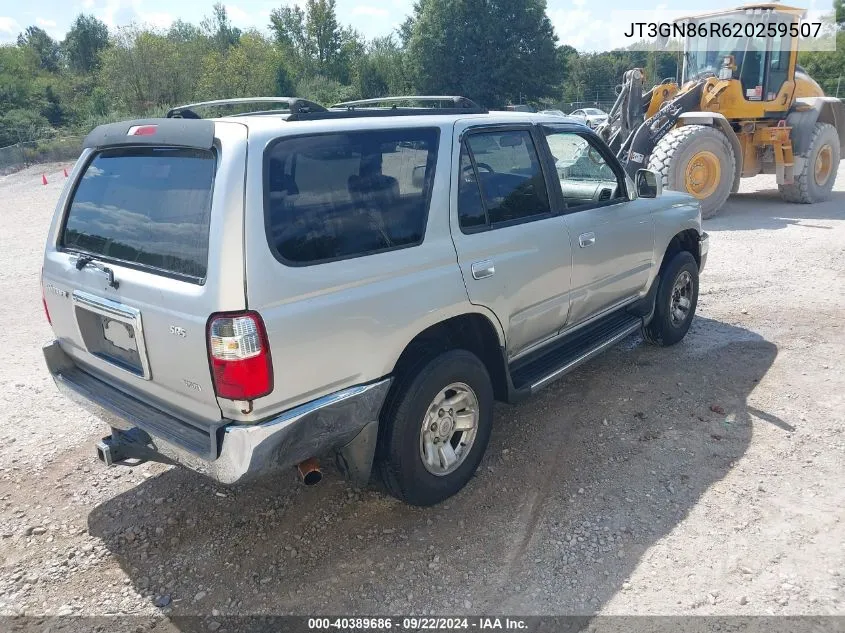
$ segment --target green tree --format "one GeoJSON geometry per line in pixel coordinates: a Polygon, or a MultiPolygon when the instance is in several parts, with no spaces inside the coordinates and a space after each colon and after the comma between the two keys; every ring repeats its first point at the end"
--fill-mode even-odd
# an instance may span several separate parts
{"type": "Polygon", "coordinates": [[[99,53],[107,47],[109,38],[108,26],[92,15],[79,14],[72,24],[61,46],[69,68],[74,72],[81,74],[87,74],[99,67],[99,53]]]}
{"type": "Polygon", "coordinates": [[[113,44],[103,55],[100,79],[115,106],[133,112],[143,112],[152,108],[168,105],[177,105],[191,100],[194,95],[202,61],[202,56],[191,55],[191,49],[159,32],[135,26],[120,28],[113,40],[113,44]]]}
{"type": "MultiPolygon", "coordinates": [[[[571,57],[567,75],[562,91],[562,101],[566,104],[584,102],[605,104],[614,101],[616,96],[615,87],[621,83],[622,76],[626,70],[637,67],[643,68],[648,64],[647,53],[643,51],[609,51],[611,52],[583,54],[571,57]]],[[[654,80],[649,76],[649,81],[654,80]]]]}
{"type": "Polygon", "coordinates": [[[58,94],[52,85],[47,84],[44,88],[44,102],[41,111],[41,115],[49,122],[51,126],[58,127],[64,124],[66,119],[65,112],[58,94]]]}
{"type": "Polygon", "coordinates": [[[291,61],[291,67],[298,80],[318,74],[345,84],[351,82],[355,67],[365,52],[365,44],[361,36],[354,29],[340,26],[337,19],[335,0],[307,0],[304,9],[298,6],[283,6],[271,12],[270,28],[280,48],[291,61]]]}
{"type": "Polygon", "coordinates": [[[800,51],[798,61],[812,78],[816,80],[828,96],[833,96],[841,98],[845,97],[845,57],[845,30],[841,30],[836,34],[836,51],[800,51]]]}
{"type": "Polygon", "coordinates": [[[40,102],[35,78],[39,71],[39,60],[35,52],[30,47],[10,46],[0,46],[0,147],[24,140],[35,138],[34,134],[49,126],[48,122],[39,114],[40,102]]]}
{"type": "Polygon", "coordinates": [[[354,98],[354,89],[350,86],[344,86],[335,80],[319,75],[306,78],[298,82],[296,92],[297,96],[309,99],[324,104],[329,105],[354,98]]]}
{"type": "Polygon", "coordinates": [[[20,142],[42,138],[49,135],[53,131],[47,120],[39,114],[30,110],[20,109],[12,109],[0,115],[0,147],[20,142]]]}
{"type": "Polygon", "coordinates": [[[404,70],[406,65],[404,53],[392,35],[374,39],[369,45],[357,64],[355,86],[358,96],[364,98],[372,98],[399,94],[411,92],[413,88],[404,70]]]}
{"type": "Polygon", "coordinates": [[[202,30],[210,39],[213,47],[220,53],[225,53],[229,48],[238,44],[241,34],[240,30],[232,25],[224,5],[219,2],[213,5],[213,11],[211,16],[205,18],[201,23],[202,30]]]}
{"type": "Polygon", "coordinates": [[[546,0],[421,0],[415,5],[408,37],[409,66],[418,88],[425,93],[463,94],[489,106],[500,106],[510,102],[532,101],[557,92],[561,78],[556,56],[556,38],[552,25],[545,12],[546,0]]]}
{"type": "Polygon", "coordinates": [[[305,12],[297,5],[283,6],[271,12],[269,27],[275,38],[277,45],[287,61],[295,77],[303,77],[311,71],[311,43],[306,33],[305,20],[305,12]]]}
{"type": "Polygon", "coordinates": [[[203,44],[208,45],[207,39],[201,28],[193,24],[185,22],[181,20],[176,20],[170,26],[167,31],[167,37],[171,40],[183,44],[191,44],[199,42],[203,42],[203,44]]]}
{"type": "Polygon", "coordinates": [[[312,42],[316,65],[318,72],[328,76],[330,67],[340,53],[342,43],[341,32],[336,15],[335,0],[307,0],[306,11],[307,16],[305,26],[308,39],[312,42]]]}
{"type": "Polygon", "coordinates": [[[285,6],[272,10],[270,15],[271,21],[269,26],[279,44],[287,48],[310,54],[310,42],[306,36],[305,19],[305,12],[297,5],[285,6]]]}
{"type": "Polygon", "coordinates": [[[20,47],[28,47],[35,53],[39,60],[39,64],[41,69],[51,72],[57,72],[59,64],[59,44],[54,40],[42,29],[36,26],[29,26],[24,32],[18,35],[17,44],[20,47]]]}
{"type": "Polygon", "coordinates": [[[290,85],[278,49],[257,31],[249,31],[240,37],[239,44],[222,54],[214,50],[202,61],[203,72],[197,92],[204,98],[215,99],[260,96],[282,96],[279,92],[290,90],[290,85]]]}
{"type": "Polygon", "coordinates": [[[577,58],[578,54],[577,50],[573,47],[569,45],[560,45],[556,51],[556,58],[561,77],[565,78],[568,74],[574,58],[577,58]]]}

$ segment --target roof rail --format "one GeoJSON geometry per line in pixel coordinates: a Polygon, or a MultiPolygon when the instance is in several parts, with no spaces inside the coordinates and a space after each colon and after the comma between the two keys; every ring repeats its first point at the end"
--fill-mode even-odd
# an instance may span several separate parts
{"type": "MultiPolygon", "coordinates": [[[[198,108],[240,105],[258,103],[271,103],[286,104],[289,114],[320,112],[327,112],[326,108],[315,102],[295,97],[251,97],[247,98],[239,98],[216,100],[188,104],[172,108],[166,113],[166,118],[176,118],[197,119],[202,118],[194,110],[198,108]]],[[[227,116],[238,116],[272,114],[284,113],[284,107],[273,110],[267,110],[263,109],[249,112],[240,113],[227,116]]]]}
{"type": "Polygon", "coordinates": [[[460,96],[428,95],[424,96],[413,95],[409,96],[383,97],[342,102],[331,106],[333,110],[340,109],[353,110],[371,108],[383,108],[398,109],[401,104],[415,104],[409,107],[436,109],[445,107],[451,110],[458,109],[486,114],[487,110],[468,98],[460,96]],[[421,104],[433,104],[427,106],[421,104]]]}

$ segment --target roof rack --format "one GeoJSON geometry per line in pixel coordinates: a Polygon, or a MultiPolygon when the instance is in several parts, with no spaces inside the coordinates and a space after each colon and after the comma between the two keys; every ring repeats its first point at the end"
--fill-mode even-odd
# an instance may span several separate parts
{"type": "Polygon", "coordinates": [[[221,106],[230,106],[261,103],[271,103],[284,104],[288,107],[268,110],[264,109],[234,114],[229,116],[268,115],[284,113],[292,115],[327,111],[325,107],[315,102],[295,97],[250,97],[248,98],[239,98],[216,100],[187,104],[170,109],[167,113],[165,118],[175,118],[198,119],[202,118],[194,110],[198,108],[221,106]]]}
{"type": "Polygon", "coordinates": [[[440,109],[445,108],[451,110],[457,109],[486,114],[487,110],[468,98],[460,96],[429,95],[425,96],[414,95],[409,96],[383,97],[342,102],[332,106],[331,110],[343,109],[351,111],[361,108],[367,109],[376,108],[388,108],[394,110],[399,109],[399,104],[406,103],[413,103],[412,109],[440,109]],[[428,106],[415,104],[433,104],[428,106]]]}

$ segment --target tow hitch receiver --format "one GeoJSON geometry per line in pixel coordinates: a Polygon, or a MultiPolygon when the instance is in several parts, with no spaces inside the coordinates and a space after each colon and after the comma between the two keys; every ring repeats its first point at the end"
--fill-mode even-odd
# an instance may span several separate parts
{"type": "Polygon", "coordinates": [[[153,440],[147,433],[137,427],[126,431],[117,429],[112,429],[112,435],[103,438],[96,446],[97,458],[107,466],[121,465],[132,467],[140,465],[148,461],[154,461],[172,464],[175,463],[148,446],[153,440]]]}

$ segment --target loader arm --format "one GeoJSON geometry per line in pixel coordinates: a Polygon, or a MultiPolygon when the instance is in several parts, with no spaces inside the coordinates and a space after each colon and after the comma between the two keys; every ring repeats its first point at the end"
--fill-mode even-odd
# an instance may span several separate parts
{"type": "Polygon", "coordinates": [[[644,74],[642,69],[636,68],[624,73],[619,94],[608,115],[606,122],[602,124],[597,131],[603,138],[614,152],[618,152],[620,147],[643,122],[646,109],[651,97],[651,92],[647,96],[643,96],[643,88],[644,74]]]}
{"type": "Polygon", "coordinates": [[[680,116],[686,112],[698,110],[704,81],[695,84],[663,102],[653,116],[647,119],[645,117],[651,103],[654,92],[659,86],[644,92],[644,74],[642,69],[636,68],[625,72],[618,97],[608,115],[608,119],[597,131],[617,155],[629,175],[633,178],[637,170],[645,166],[651,153],[656,145],[676,124],[680,116]]]}
{"type": "Polygon", "coordinates": [[[622,142],[616,155],[621,161],[626,172],[633,178],[637,170],[646,166],[650,155],[659,141],[671,130],[675,127],[679,119],[684,113],[698,110],[704,82],[701,81],[676,96],[672,99],[663,103],[655,115],[644,121],[622,142]]]}

